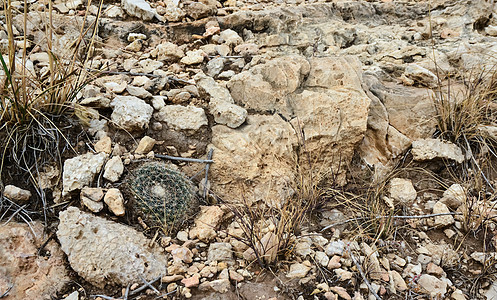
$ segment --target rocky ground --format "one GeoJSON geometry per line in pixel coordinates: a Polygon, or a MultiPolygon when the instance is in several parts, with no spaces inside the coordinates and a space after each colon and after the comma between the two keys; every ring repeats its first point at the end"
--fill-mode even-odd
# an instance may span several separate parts
{"type": "MultiPolygon", "coordinates": [[[[162,1],[122,0],[122,2],[104,1],[94,56],[87,67],[99,75],[79,93],[80,103],[90,118],[80,131],[76,125],[67,134],[76,152],[66,151],[63,163],[46,165],[37,178],[48,197],[48,218],[40,213],[39,196],[21,178],[7,175],[0,214],[0,298],[14,299],[497,299],[496,263],[495,192],[495,173],[488,172],[483,189],[456,176],[460,172],[479,173],[464,166],[476,158],[453,142],[442,141],[435,103],[438,87],[447,88],[447,74],[469,74],[495,66],[497,30],[493,1],[400,1],[204,0],[198,1],[166,0],[162,1]],[[298,209],[310,212],[300,219],[298,209]]],[[[77,37],[82,18],[97,19],[98,5],[75,0],[55,2],[55,31],[62,46],[71,44],[77,37]]],[[[39,45],[43,12],[48,8],[43,2],[28,2],[28,31],[33,37],[29,58],[37,75],[47,70],[48,55],[39,45]]],[[[483,123],[479,130],[497,142],[497,126],[483,123]]],[[[6,32],[0,31],[2,48],[8,44],[6,32]]],[[[451,89],[465,89],[456,78],[451,89]]],[[[18,36],[24,30],[17,17],[18,36]]],[[[21,11],[24,2],[12,2],[21,11]]]]}

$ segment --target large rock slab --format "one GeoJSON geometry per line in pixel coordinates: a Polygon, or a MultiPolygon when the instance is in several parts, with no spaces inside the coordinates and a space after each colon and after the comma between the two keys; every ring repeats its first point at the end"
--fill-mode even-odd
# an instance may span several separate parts
{"type": "Polygon", "coordinates": [[[227,85],[235,102],[249,111],[261,115],[249,115],[245,124],[234,131],[224,126],[215,126],[213,130],[212,147],[214,148],[213,183],[215,191],[223,196],[240,198],[242,194],[249,200],[262,200],[274,204],[280,202],[292,194],[291,184],[295,178],[296,157],[308,154],[312,162],[312,166],[306,163],[304,167],[312,168],[314,172],[329,171],[333,172],[339,185],[345,183],[345,166],[350,162],[357,144],[362,140],[367,124],[368,109],[370,101],[361,86],[361,64],[356,57],[319,57],[307,58],[297,55],[291,55],[271,60],[233,77],[227,85]]]}
{"type": "Polygon", "coordinates": [[[3,293],[12,285],[12,287],[6,299],[18,300],[31,299],[53,299],[56,295],[70,280],[70,278],[65,266],[65,260],[64,255],[57,243],[52,240],[45,245],[42,252],[50,255],[41,255],[38,250],[47,238],[43,232],[43,224],[40,222],[32,222],[30,227],[24,223],[19,223],[11,222],[0,226],[0,294],[3,293]]]}
{"type": "Polygon", "coordinates": [[[249,115],[245,125],[237,129],[233,129],[223,125],[212,126],[212,144],[208,147],[214,149],[213,158],[215,162],[211,167],[211,180],[212,187],[218,195],[227,200],[240,199],[244,197],[249,201],[255,201],[262,200],[270,202],[286,198],[292,194],[290,186],[293,174],[293,167],[292,160],[293,148],[297,141],[295,133],[290,124],[278,116],[249,115]]]}
{"type": "Polygon", "coordinates": [[[150,247],[150,241],[141,233],[128,226],[116,223],[79,210],[75,207],[70,207],[66,210],[59,213],[60,223],[58,227],[57,234],[62,250],[66,253],[71,267],[85,280],[98,287],[103,287],[107,284],[111,285],[126,286],[133,283],[141,283],[140,275],[149,281],[161,275],[167,274],[167,259],[162,249],[157,246],[150,247]]]}

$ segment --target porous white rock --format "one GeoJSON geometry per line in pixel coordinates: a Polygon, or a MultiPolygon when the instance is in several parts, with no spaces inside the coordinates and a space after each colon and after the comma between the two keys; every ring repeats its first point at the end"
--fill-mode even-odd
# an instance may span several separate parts
{"type": "Polygon", "coordinates": [[[233,257],[232,245],[228,243],[213,243],[209,245],[208,254],[208,261],[219,261],[217,262],[224,261],[230,261],[234,258],[233,257]]]}
{"type": "Polygon", "coordinates": [[[210,113],[214,116],[215,123],[226,125],[231,128],[236,128],[245,122],[248,113],[245,109],[235,104],[233,98],[232,98],[228,89],[216,83],[214,79],[203,74],[198,74],[194,78],[199,89],[204,92],[210,97],[209,106],[210,113]]]}
{"type": "Polygon", "coordinates": [[[113,111],[111,118],[114,123],[118,128],[130,131],[142,130],[148,128],[149,122],[152,116],[153,108],[143,100],[137,97],[131,96],[117,96],[112,100],[111,105],[113,107],[113,111]]]}
{"type": "Polygon", "coordinates": [[[64,162],[63,173],[63,187],[62,196],[66,195],[70,192],[91,184],[96,174],[100,171],[104,164],[108,154],[102,153],[95,154],[87,153],[70,159],[68,159],[64,162]]]}
{"type": "Polygon", "coordinates": [[[461,164],[464,160],[464,156],[461,149],[456,145],[450,142],[446,141],[442,141],[438,139],[423,139],[421,140],[417,140],[412,143],[412,151],[413,159],[419,161],[431,160],[436,158],[447,159],[453,160],[461,164]]]}
{"type": "Polygon", "coordinates": [[[117,182],[124,171],[124,165],[120,156],[113,156],[105,165],[103,177],[108,180],[112,182],[117,182]]]}
{"type": "Polygon", "coordinates": [[[116,223],[81,211],[75,207],[70,207],[59,214],[60,220],[57,232],[57,236],[63,250],[66,254],[69,262],[73,270],[90,283],[98,287],[104,287],[106,284],[124,286],[135,283],[142,283],[141,277],[149,281],[161,275],[167,274],[167,259],[161,248],[154,245],[141,233],[128,226],[116,223]]]}
{"type": "Polygon", "coordinates": [[[121,5],[125,12],[131,16],[137,17],[143,20],[148,21],[153,19],[156,14],[156,10],[152,8],[149,3],[144,0],[121,0],[121,5]]]}
{"type": "Polygon", "coordinates": [[[159,61],[165,60],[163,61],[174,61],[180,59],[185,56],[185,53],[177,45],[170,42],[165,42],[156,46],[156,48],[150,52],[152,57],[156,57],[159,61]]]}
{"type": "Polygon", "coordinates": [[[389,184],[388,190],[391,198],[405,205],[411,203],[416,199],[417,193],[412,183],[409,179],[397,178],[392,178],[389,184]]]}
{"type": "Polygon", "coordinates": [[[159,121],[164,121],[170,128],[177,130],[197,130],[201,127],[208,124],[208,121],[204,111],[202,108],[192,106],[170,105],[165,105],[159,112],[155,114],[155,118],[159,121]]]}
{"type": "Polygon", "coordinates": [[[185,56],[181,59],[181,63],[188,65],[198,64],[204,61],[205,52],[204,51],[199,49],[200,50],[187,51],[185,56]]]}
{"type": "Polygon", "coordinates": [[[124,201],[122,194],[119,189],[115,188],[110,188],[107,192],[104,197],[104,201],[107,205],[109,209],[114,215],[118,216],[122,216],[125,214],[124,201]]]}

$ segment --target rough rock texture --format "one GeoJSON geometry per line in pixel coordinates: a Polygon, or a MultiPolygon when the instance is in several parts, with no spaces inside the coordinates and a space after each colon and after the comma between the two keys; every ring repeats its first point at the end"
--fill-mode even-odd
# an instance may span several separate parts
{"type": "Polygon", "coordinates": [[[243,108],[235,104],[228,90],[215,82],[213,78],[198,73],[195,77],[197,86],[210,97],[209,105],[210,113],[214,116],[214,120],[219,124],[226,125],[231,128],[236,128],[245,122],[247,115],[247,111],[243,108]]]}
{"type": "Polygon", "coordinates": [[[149,281],[162,274],[166,274],[167,258],[159,247],[149,247],[150,241],[141,233],[129,227],[81,211],[75,207],[70,207],[59,214],[60,222],[57,232],[57,236],[72,268],[84,279],[96,286],[103,288],[106,284],[124,286],[134,283],[141,283],[140,275],[149,281]]]}
{"type": "Polygon", "coordinates": [[[148,128],[148,125],[151,118],[152,117],[153,107],[149,105],[142,100],[136,97],[132,96],[117,96],[112,100],[111,105],[113,108],[113,112],[111,116],[112,121],[118,126],[118,128],[130,131],[142,130],[148,128]]]}
{"type": "Polygon", "coordinates": [[[444,141],[437,139],[426,139],[422,140],[417,140],[412,143],[412,153],[414,160],[422,161],[436,159],[434,158],[445,159],[449,159],[461,163],[464,161],[464,156],[460,148],[456,145],[450,142],[444,141]]]}
{"type": "Polygon", "coordinates": [[[63,173],[63,190],[62,195],[65,196],[70,192],[75,190],[80,189],[89,184],[94,180],[95,176],[101,169],[104,164],[108,154],[102,153],[95,154],[87,153],[70,159],[68,159],[64,162],[63,173]]]}
{"type": "Polygon", "coordinates": [[[122,160],[119,156],[114,156],[105,165],[103,177],[108,180],[112,182],[117,182],[124,171],[124,166],[122,160]]]}
{"type": "Polygon", "coordinates": [[[208,121],[204,111],[202,108],[192,106],[170,105],[166,105],[155,115],[155,119],[165,122],[168,126],[176,130],[197,130],[201,127],[208,124],[208,121]]]}
{"type": "Polygon", "coordinates": [[[360,142],[366,129],[369,100],[361,87],[360,62],[354,57],[336,58],[328,57],[307,59],[302,56],[285,56],[254,67],[233,77],[228,84],[232,96],[236,103],[256,113],[276,113],[272,115],[251,115],[247,118],[246,125],[236,130],[221,126],[213,126],[212,148],[215,148],[214,155],[219,162],[213,165],[214,188],[216,192],[228,199],[241,195],[240,185],[245,186],[243,190],[246,198],[251,201],[264,199],[268,203],[278,203],[293,193],[289,184],[294,175],[293,170],[295,154],[294,150],[300,137],[313,161],[324,169],[335,171],[339,183],[344,183],[345,173],[340,167],[349,163],[353,155],[355,146],[360,142]],[[297,136],[304,132],[302,137],[297,136]]]}
{"type": "Polygon", "coordinates": [[[369,74],[364,76],[364,85],[368,95],[371,100],[371,105],[368,118],[368,129],[362,142],[360,148],[361,155],[369,165],[386,165],[390,159],[395,158],[409,148],[413,140],[431,137],[435,130],[436,122],[435,116],[436,114],[432,99],[433,95],[431,91],[423,88],[409,87],[380,82],[376,76],[369,74]]]}
{"type": "Polygon", "coordinates": [[[244,197],[249,201],[261,200],[278,202],[292,194],[290,185],[293,170],[292,159],[293,147],[296,143],[295,133],[291,125],[278,116],[251,115],[247,117],[246,125],[235,130],[222,125],[212,127],[213,138],[210,147],[214,149],[213,159],[217,162],[211,166],[211,184],[216,193],[227,200],[240,199],[244,197]],[[244,193],[240,189],[240,185],[245,186],[244,193]]]}
{"type": "Polygon", "coordinates": [[[56,242],[52,240],[43,248],[50,255],[40,255],[38,252],[39,247],[44,243],[47,238],[43,232],[43,224],[37,221],[30,224],[32,229],[25,223],[19,223],[11,222],[5,225],[0,226],[0,293],[4,293],[11,284],[12,289],[6,299],[18,300],[31,299],[53,299],[50,297],[55,297],[57,292],[61,290],[66,283],[70,281],[65,265],[65,259],[63,253],[56,242]],[[36,235],[33,235],[33,230],[36,235]]]}
{"type": "Polygon", "coordinates": [[[141,19],[147,21],[153,19],[153,18],[156,14],[155,9],[152,8],[149,3],[144,0],[121,0],[121,4],[123,8],[129,15],[140,18],[141,19]]]}
{"type": "Polygon", "coordinates": [[[416,199],[417,193],[412,184],[411,180],[400,178],[392,178],[389,184],[388,189],[390,197],[395,200],[405,205],[411,204],[416,199]]]}

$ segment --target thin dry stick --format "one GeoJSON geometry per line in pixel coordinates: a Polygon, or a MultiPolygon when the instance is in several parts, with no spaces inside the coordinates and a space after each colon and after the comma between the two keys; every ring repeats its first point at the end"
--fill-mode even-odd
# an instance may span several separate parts
{"type": "Polygon", "coordinates": [[[132,296],[137,294],[149,287],[149,285],[150,285],[156,282],[160,279],[161,279],[161,276],[160,276],[156,278],[149,282],[148,282],[142,286],[132,291],[130,294],[132,296]]]}
{"type": "Polygon", "coordinates": [[[348,251],[352,260],[356,266],[361,276],[368,287],[370,291],[375,297],[376,299],[381,300],[382,300],[379,296],[374,290],[367,278],[360,265],[352,253],[353,252],[349,249],[351,248],[347,248],[348,251]]]}
{"type": "Polygon", "coordinates": [[[151,283],[146,281],[140,274],[139,276],[142,281],[143,281],[146,286],[150,288],[158,295],[160,295],[160,293],[151,283]]]}
{"type": "MultiPolygon", "coordinates": [[[[450,213],[443,213],[433,214],[414,216],[378,216],[373,219],[377,219],[392,218],[399,219],[420,219],[433,217],[451,215],[462,215],[462,213],[452,212],[448,212],[450,213]]],[[[325,227],[321,230],[321,232],[333,227],[346,224],[351,222],[363,220],[369,218],[363,217],[359,217],[357,218],[349,219],[345,221],[333,224],[331,224],[325,227]]]]}
{"type": "Polygon", "coordinates": [[[160,158],[179,161],[193,162],[210,164],[215,162],[212,160],[205,160],[201,159],[187,158],[171,156],[167,155],[155,154],[156,159],[157,158],[160,158]]]}
{"type": "Polygon", "coordinates": [[[8,294],[13,287],[13,284],[10,284],[6,291],[2,294],[1,293],[0,298],[2,298],[8,296],[8,294]]]}
{"type": "MultiPolygon", "coordinates": [[[[203,198],[205,199],[207,194],[207,190],[208,184],[207,186],[208,178],[208,174],[210,166],[210,164],[206,164],[205,169],[204,185],[203,194],[203,198]]],[[[208,160],[212,160],[213,150],[215,149],[210,149],[208,153],[207,158],[208,160]]]]}

